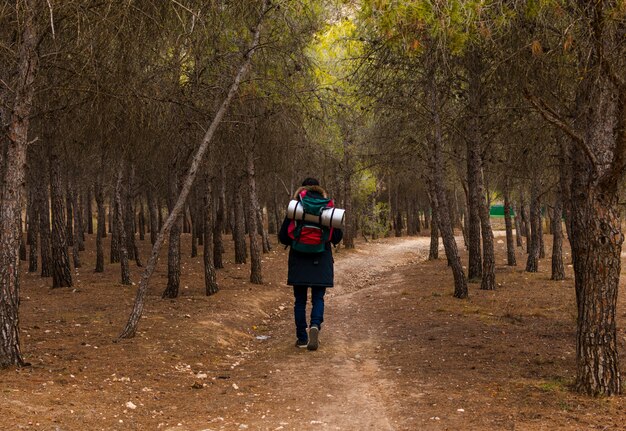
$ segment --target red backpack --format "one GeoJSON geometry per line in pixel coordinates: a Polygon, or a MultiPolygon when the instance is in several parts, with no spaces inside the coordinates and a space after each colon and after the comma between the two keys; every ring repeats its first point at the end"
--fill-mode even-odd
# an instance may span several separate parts
{"type": "MultiPolygon", "coordinates": [[[[303,220],[292,220],[289,225],[288,230],[288,234],[292,241],[292,249],[305,253],[323,253],[326,249],[326,245],[332,236],[332,227],[321,226],[321,224],[303,220]]],[[[302,190],[298,196],[298,200],[302,203],[304,211],[309,214],[320,215],[324,208],[330,208],[334,207],[334,202],[330,199],[309,195],[307,190],[302,190]]]]}

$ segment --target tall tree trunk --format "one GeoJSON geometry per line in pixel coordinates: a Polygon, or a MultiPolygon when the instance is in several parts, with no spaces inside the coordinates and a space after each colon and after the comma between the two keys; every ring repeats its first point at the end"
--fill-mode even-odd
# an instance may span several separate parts
{"type": "Polygon", "coordinates": [[[85,251],[84,222],[81,209],[81,203],[83,203],[79,201],[80,194],[79,190],[77,186],[77,181],[74,177],[72,190],[74,213],[75,217],[74,218],[75,230],[79,231],[78,232],[78,236],[75,235],[75,240],[78,242],[78,252],[85,251]]]}
{"type": "Polygon", "coordinates": [[[526,250],[529,255],[530,251],[530,245],[532,241],[531,222],[529,212],[524,199],[524,197],[522,194],[520,206],[520,210],[522,222],[522,227],[523,233],[526,238],[526,250]]]}
{"type": "Polygon", "coordinates": [[[439,241],[438,214],[436,202],[436,197],[434,193],[431,193],[430,202],[430,207],[432,212],[430,225],[431,229],[430,243],[428,260],[434,260],[438,259],[439,241]]]}
{"type": "Polygon", "coordinates": [[[52,270],[53,281],[52,288],[67,287],[72,287],[72,282],[71,271],[67,248],[64,214],[64,199],[61,184],[61,171],[60,162],[58,156],[53,152],[50,157],[50,182],[52,210],[52,270]]]}
{"type": "Polygon", "coordinates": [[[147,197],[147,202],[149,214],[150,232],[150,240],[152,245],[155,244],[159,228],[157,205],[157,200],[154,199],[152,188],[151,187],[146,191],[147,197]]]}
{"type": "Polygon", "coordinates": [[[235,221],[233,231],[233,237],[235,249],[235,263],[240,264],[245,264],[247,259],[247,252],[245,238],[245,217],[243,201],[243,184],[241,179],[239,179],[236,186],[236,190],[234,192],[234,203],[233,207],[234,211],[234,217],[235,221]]]}
{"type": "Polygon", "coordinates": [[[216,270],[214,266],[213,251],[213,201],[213,197],[211,181],[206,175],[205,180],[204,205],[203,209],[205,209],[199,213],[203,214],[204,231],[203,250],[203,257],[205,273],[205,292],[208,297],[218,292],[219,288],[217,281],[216,270]]]}
{"type": "Polygon", "coordinates": [[[74,238],[74,226],[73,222],[74,218],[74,208],[72,203],[72,199],[70,187],[70,183],[69,178],[66,182],[66,193],[65,197],[66,201],[66,218],[65,216],[66,224],[66,238],[68,246],[73,246],[74,238]]]}
{"type": "Polygon", "coordinates": [[[2,177],[0,204],[0,368],[25,365],[20,352],[19,333],[19,247],[20,243],[19,228],[16,224],[17,217],[21,215],[21,201],[25,176],[26,154],[28,143],[29,122],[34,92],[34,81],[38,71],[38,56],[36,49],[38,37],[33,19],[36,15],[36,0],[26,0],[22,20],[23,31],[19,49],[18,73],[13,110],[11,114],[8,135],[9,139],[2,177]]]}
{"type": "Polygon", "coordinates": [[[468,294],[467,282],[458,253],[452,225],[449,215],[448,203],[444,183],[443,145],[442,126],[439,114],[439,98],[437,85],[434,70],[429,71],[430,85],[428,97],[430,104],[432,119],[432,125],[430,167],[432,193],[436,198],[436,202],[438,222],[442,237],[447,259],[450,264],[453,273],[454,281],[454,297],[459,298],[467,298],[468,294]]]}
{"type": "Polygon", "coordinates": [[[551,280],[565,280],[565,273],[563,261],[562,246],[563,242],[562,221],[562,199],[561,194],[557,193],[553,211],[552,224],[553,243],[552,254],[552,271],[551,280]]]}
{"type": "Polygon", "coordinates": [[[126,242],[129,260],[134,260],[138,267],[142,267],[142,264],[136,240],[136,231],[134,199],[134,179],[135,173],[134,166],[131,166],[129,173],[124,195],[125,203],[125,211],[124,224],[127,238],[126,242]]]}
{"type": "MultiPolygon", "coordinates": [[[[49,189],[48,180],[47,182],[42,174],[38,180],[38,190],[37,195],[39,218],[40,247],[41,261],[41,277],[52,277],[52,271],[51,239],[50,216],[50,210],[49,189]]],[[[45,171],[46,161],[40,164],[43,173],[45,171]]]]}
{"type": "Polygon", "coordinates": [[[38,247],[39,225],[39,214],[37,200],[37,193],[34,189],[32,182],[28,194],[28,207],[29,211],[28,224],[27,228],[29,237],[29,265],[28,272],[37,272],[38,268],[38,247]]]}
{"type": "Polygon", "coordinates": [[[507,265],[512,266],[517,266],[516,261],[515,248],[512,228],[513,230],[511,215],[511,206],[509,192],[508,178],[505,179],[504,196],[504,214],[506,234],[507,256],[507,265]]]}
{"type": "Polygon", "coordinates": [[[249,199],[248,206],[249,240],[250,244],[251,269],[250,278],[250,282],[254,284],[263,284],[261,254],[261,250],[259,246],[257,219],[259,206],[256,187],[256,176],[253,150],[249,150],[246,155],[246,161],[249,199]]]}
{"type": "Polygon", "coordinates": [[[106,227],[104,199],[103,183],[102,174],[98,172],[98,175],[95,187],[95,197],[97,205],[97,224],[96,247],[96,259],[95,272],[100,273],[104,272],[104,251],[103,240],[106,236],[106,227]]]}
{"type": "Polygon", "coordinates": [[[222,236],[226,219],[226,209],[225,176],[224,169],[222,166],[220,172],[217,195],[217,208],[215,214],[215,221],[213,231],[213,261],[215,269],[221,269],[224,267],[223,262],[223,236],[222,236]]]}
{"type": "Polygon", "coordinates": [[[172,212],[165,223],[154,246],[141,280],[133,308],[128,321],[120,334],[120,338],[129,338],[135,335],[137,326],[143,311],[149,280],[155,268],[159,251],[165,235],[174,223],[178,215],[183,208],[201,163],[213,137],[239,87],[240,83],[249,71],[253,54],[258,48],[263,20],[270,6],[269,0],[264,0],[261,10],[259,21],[255,30],[251,46],[244,55],[244,60],[229,90],[227,95],[214,116],[200,146],[193,157],[192,162],[184,182],[182,190],[172,212]]]}
{"type": "Polygon", "coordinates": [[[342,165],[343,173],[343,194],[345,214],[345,222],[343,232],[343,244],[346,249],[354,249],[355,228],[354,223],[354,214],[352,214],[352,157],[348,142],[345,138],[343,141],[343,161],[342,165]]]}
{"type": "Polygon", "coordinates": [[[265,228],[264,221],[264,215],[263,217],[264,212],[263,208],[259,205],[257,209],[257,220],[258,234],[261,235],[262,251],[265,254],[271,252],[271,244],[269,238],[268,232],[265,228]]]}
{"type": "Polygon", "coordinates": [[[80,257],[80,243],[82,243],[82,230],[79,223],[80,213],[80,208],[78,204],[78,194],[76,190],[70,186],[68,188],[68,192],[73,210],[72,213],[74,220],[74,228],[73,232],[72,232],[74,236],[72,244],[72,252],[73,262],[74,268],[81,268],[80,257]]]}
{"type": "MultiPolygon", "coordinates": [[[[91,186],[87,186],[87,189],[85,195],[85,216],[86,220],[87,232],[90,235],[94,233],[93,224],[92,201],[91,186]]],[[[104,232],[106,235],[106,228],[104,232]]]]}
{"type": "Polygon", "coordinates": [[[195,204],[194,207],[189,209],[191,223],[190,229],[191,233],[190,237],[191,241],[191,257],[193,258],[197,257],[198,253],[198,245],[197,236],[198,220],[195,216],[195,204]]]}
{"type": "Polygon", "coordinates": [[[21,207],[20,209],[20,213],[18,214],[18,218],[17,223],[18,221],[19,235],[20,240],[19,251],[19,260],[22,261],[27,261],[26,243],[23,230],[23,222],[21,212],[21,207]]]}
{"type": "Polygon", "coordinates": [[[530,210],[530,223],[531,227],[527,236],[528,246],[528,255],[526,267],[526,272],[537,272],[540,253],[540,248],[541,244],[540,239],[541,225],[541,205],[539,199],[539,186],[537,180],[533,180],[531,191],[530,210]]]}
{"type": "Polygon", "coordinates": [[[117,236],[118,240],[120,266],[121,272],[121,284],[130,286],[131,282],[130,278],[129,261],[127,246],[126,232],[124,225],[124,220],[122,194],[124,163],[121,163],[119,168],[115,191],[114,205],[115,231],[112,235],[113,237],[117,236]]]}
{"type": "Polygon", "coordinates": [[[139,200],[139,238],[140,242],[145,240],[146,226],[146,221],[145,217],[144,204],[142,199],[140,195],[139,200]]]}
{"type": "Polygon", "coordinates": [[[490,221],[490,203],[487,202],[486,195],[488,191],[483,189],[483,174],[481,169],[478,187],[480,194],[479,203],[479,207],[481,227],[481,232],[483,248],[482,264],[483,264],[482,270],[481,289],[486,290],[493,290],[496,288],[495,267],[494,237],[490,221]]]}
{"type": "Polygon", "coordinates": [[[113,197],[109,202],[109,227],[111,235],[110,252],[110,263],[120,263],[120,245],[117,219],[116,218],[117,209],[116,208],[116,201],[113,197]]]}
{"type": "Polygon", "coordinates": [[[542,259],[546,257],[545,247],[544,236],[544,218],[543,218],[541,206],[540,205],[539,212],[539,221],[538,225],[539,231],[538,235],[539,245],[539,258],[542,259]]]}
{"type": "MultiPolygon", "coordinates": [[[[180,270],[181,266],[180,247],[180,241],[183,222],[183,212],[181,208],[180,213],[170,231],[168,249],[168,279],[167,286],[162,295],[163,298],[177,298],[179,294],[180,282],[180,270]]],[[[170,180],[170,196],[168,200],[168,207],[171,216],[179,191],[179,185],[178,170],[174,162],[174,166],[170,171],[172,172],[170,180]]]]}

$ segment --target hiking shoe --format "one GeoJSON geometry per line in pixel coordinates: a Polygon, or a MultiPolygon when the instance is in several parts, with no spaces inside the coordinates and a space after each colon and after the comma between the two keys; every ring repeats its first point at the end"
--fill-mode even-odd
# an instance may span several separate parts
{"type": "Polygon", "coordinates": [[[320,329],[316,326],[311,326],[310,330],[309,331],[309,339],[307,347],[308,350],[313,351],[318,349],[319,343],[319,342],[318,338],[320,329]]]}
{"type": "Polygon", "coordinates": [[[298,348],[304,348],[308,346],[308,342],[307,340],[303,340],[297,339],[295,346],[298,348]]]}

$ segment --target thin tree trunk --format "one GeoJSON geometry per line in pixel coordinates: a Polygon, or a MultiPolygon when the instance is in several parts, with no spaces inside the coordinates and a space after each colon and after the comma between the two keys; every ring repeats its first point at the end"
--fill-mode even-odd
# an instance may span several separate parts
{"type": "Polygon", "coordinates": [[[193,158],[190,168],[183,184],[182,190],[172,212],[168,217],[157,239],[145,270],[142,276],[133,309],[127,323],[120,334],[120,338],[128,338],[134,336],[143,311],[149,279],[155,268],[159,251],[165,235],[177,218],[184,205],[206,151],[234,96],[243,78],[247,75],[253,54],[258,49],[262,22],[269,6],[269,0],[264,0],[258,25],[255,30],[251,46],[244,56],[244,61],[230,88],[227,96],[214,116],[201,144],[193,158]]]}
{"type": "Polygon", "coordinates": [[[436,198],[438,225],[440,229],[448,262],[449,262],[453,273],[454,281],[454,297],[459,298],[467,298],[468,294],[467,282],[459,256],[451,221],[450,221],[447,198],[444,185],[445,184],[443,174],[444,170],[443,157],[443,141],[441,120],[439,114],[439,109],[438,90],[434,70],[430,70],[430,88],[429,95],[432,119],[431,154],[431,185],[433,194],[436,198]]]}
{"type": "Polygon", "coordinates": [[[345,138],[343,141],[343,183],[345,218],[345,222],[343,232],[343,244],[346,249],[354,249],[355,228],[354,223],[354,216],[352,213],[352,158],[348,142],[345,138]]]}
{"type": "Polygon", "coordinates": [[[217,281],[216,270],[214,266],[213,251],[213,209],[211,180],[206,176],[205,181],[204,206],[204,211],[200,211],[203,215],[204,230],[203,251],[203,257],[205,272],[205,292],[208,297],[218,292],[219,288],[217,281]]]}
{"type": "Polygon", "coordinates": [[[65,196],[66,204],[66,218],[65,216],[66,224],[66,231],[67,245],[71,247],[74,241],[74,226],[73,222],[74,218],[74,209],[72,201],[69,178],[66,183],[66,198],[65,196]]]}
{"type": "Polygon", "coordinates": [[[245,238],[245,218],[242,192],[243,194],[243,189],[241,180],[239,180],[236,186],[236,190],[234,192],[234,206],[233,204],[235,222],[233,230],[233,237],[235,249],[235,263],[240,264],[245,264],[247,260],[247,252],[245,238]]]}
{"type": "Polygon", "coordinates": [[[530,223],[531,227],[529,233],[527,236],[528,246],[528,255],[526,267],[526,272],[538,272],[538,264],[540,252],[540,247],[541,217],[540,210],[541,212],[541,206],[539,200],[539,195],[538,184],[536,180],[534,180],[532,185],[530,207],[530,223]]]}
{"type": "Polygon", "coordinates": [[[225,214],[226,209],[225,198],[225,178],[224,169],[222,166],[220,173],[218,191],[218,203],[215,215],[215,221],[213,229],[213,264],[216,269],[221,269],[224,267],[223,262],[223,238],[222,234],[224,229],[224,224],[226,219],[225,214]]]}
{"type": "Polygon", "coordinates": [[[193,258],[197,257],[198,253],[197,228],[198,221],[195,215],[195,204],[193,209],[189,208],[191,223],[190,229],[191,233],[191,257],[193,258]]]}
{"type": "Polygon", "coordinates": [[[481,290],[496,290],[495,266],[494,237],[490,221],[490,203],[487,202],[486,196],[486,192],[483,188],[483,175],[482,168],[479,177],[479,181],[478,188],[480,193],[479,202],[479,207],[481,227],[481,232],[483,248],[481,290]]]}
{"type": "Polygon", "coordinates": [[[561,223],[562,213],[562,199],[561,195],[557,193],[553,211],[552,226],[553,241],[552,256],[552,271],[551,280],[565,280],[565,273],[563,261],[562,246],[563,242],[562,221],[561,223]]]}
{"type": "Polygon", "coordinates": [[[123,175],[124,165],[122,162],[119,169],[115,192],[114,206],[116,231],[111,235],[118,238],[119,257],[121,272],[121,284],[126,285],[131,285],[127,246],[126,233],[124,226],[123,204],[122,199],[123,175]]]}
{"type": "MultiPolygon", "coordinates": [[[[52,277],[52,271],[51,238],[50,215],[50,210],[49,189],[48,182],[41,178],[38,181],[38,191],[37,196],[39,212],[39,222],[41,265],[41,277],[52,277]]],[[[46,163],[45,162],[40,165],[44,173],[46,163]]]]}
{"type": "MultiPolygon", "coordinates": [[[[179,216],[170,231],[168,249],[168,272],[167,276],[168,280],[166,288],[162,294],[162,298],[178,298],[180,286],[181,256],[180,258],[181,233],[183,226],[183,211],[181,210],[179,216]]],[[[170,196],[168,200],[168,207],[171,216],[176,199],[179,194],[179,181],[176,166],[174,162],[174,166],[171,170],[170,187],[170,196]]]]}
{"type": "Polygon", "coordinates": [[[432,212],[430,224],[431,228],[429,255],[428,260],[434,260],[438,259],[439,241],[438,214],[437,206],[435,200],[436,198],[434,194],[431,194],[430,203],[431,201],[430,207],[432,212]]]}
{"type": "Polygon", "coordinates": [[[105,219],[106,215],[104,203],[105,199],[104,198],[103,183],[102,174],[98,172],[98,176],[95,187],[95,197],[97,205],[97,224],[96,247],[96,259],[95,272],[100,273],[104,272],[104,251],[103,240],[106,236],[106,221],[105,219]]]}
{"type": "Polygon", "coordinates": [[[257,221],[258,211],[258,200],[256,186],[254,155],[253,151],[249,150],[246,155],[249,200],[248,209],[249,236],[250,248],[251,266],[250,281],[254,284],[263,284],[261,256],[261,251],[259,246],[257,221]]]}
{"type": "Polygon", "coordinates": [[[159,227],[157,208],[157,200],[154,199],[152,189],[149,187],[146,193],[147,197],[147,202],[149,214],[150,232],[150,240],[152,245],[154,245],[156,241],[157,236],[159,227]]]}
{"type": "Polygon", "coordinates": [[[37,272],[38,268],[38,247],[39,225],[39,214],[37,200],[37,192],[33,188],[32,184],[28,191],[29,213],[28,224],[27,228],[30,239],[29,242],[29,265],[28,272],[37,272]]]}
{"type": "Polygon", "coordinates": [[[67,249],[64,214],[64,199],[61,187],[61,171],[60,162],[58,156],[53,153],[50,157],[50,180],[52,211],[52,270],[53,281],[52,288],[68,287],[72,287],[72,281],[70,264],[67,249]]]}
{"type": "Polygon", "coordinates": [[[516,261],[515,248],[512,229],[513,229],[511,215],[511,205],[510,201],[509,192],[508,178],[505,179],[504,196],[504,214],[506,234],[507,254],[507,265],[511,266],[515,266],[517,265],[516,261]]]}
{"type": "Polygon", "coordinates": [[[77,187],[77,182],[76,178],[74,178],[72,191],[74,212],[75,217],[74,218],[75,229],[78,233],[78,235],[75,235],[75,242],[77,240],[78,252],[85,251],[85,246],[84,227],[82,214],[81,207],[79,200],[80,193],[77,187]]]}
{"type": "Polygon", "coordinates": [[[78,200],[77,191],[71,187],[67,189],[72,203],[74,223],[75,227],[73,231],[74,239],[72,245],[72,252],[73,262],[74,268],[81,268],[80,255],[80,243],[82,243],[82,230],[79,224],[80,212],[80,208],[78,204],[78,200]]]}
{"type": "Polygon", "coordinates": [[[19,260],[22,261],[27,261],[27,257],[26,244],[24,233],[23,222],[21,212],[21,207],[18,216],[19,238],[20,238],[19,253],[19,260]]]}
{"type": "Polygon", "coordinates": [[[539,231],[538,235],[539,245],[539,258],[542,259],[546,257],[544,238],[544,220],[542,214],[541,205],[539,208],[539,220],[538,225],[539,231]]]}
{"type": "MultiPolygon", "coordinates": [[[[85,213],[87,229],[87,233],[91,235],[94,233],[93,223],[92,202],[91,186],[88,186],[85,195],[85,209],[86,209],[85,213]]],[[[106,235],[106,228],[104,232],[106,235]]]]}
{"type": "Polygon", "coordinates": [[[144,205],[143,201],[140,195],[139,202],[139,238],[140,242],[145,240],[146,226],[146,221],[145,216],[144,205]]]}
{"type": "Polygon", "coordinates": [[[514,218],[516,238],[516,243],[517,247],[519,247],[523,248],[522,231],[521,217],[520,212],[521,214],[520,206],[518,206],[514,211],[515,213],[514,218]]]}
{"type": "Polygon", "coordinates": [[[264,223],[264,218],[263,214],[264,214],[263,208],[259,206],[257,210],[257,218],[258,234],[261,235],[262,251],[265,255],[271,251],[271,244],[269,238],[268,232],[265,228],[264,223]]]}

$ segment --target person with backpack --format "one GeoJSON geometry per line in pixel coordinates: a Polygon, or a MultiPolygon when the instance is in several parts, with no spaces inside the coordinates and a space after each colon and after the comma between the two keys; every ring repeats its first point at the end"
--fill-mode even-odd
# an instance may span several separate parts
{"type": "MultiPolygon", "coordinates": [[[[319,334],[324,318],[324,297],[326,289],[334,286],[334,262],[332,254],[331,245],[336,245],[342,240],[343,234],[342,230],[303,220],[292,220],[286,217],[279,232],[279,239],[282,244],[290,247],[288,266],[288,279],[287,284],[293,286],[295,302],[294,307],[294,314],[297,340],[296,347],[317,350],[319,343],[319,334]],[[311,306],[310,325],[307,325],[306,308],[309,287],[311,291],[311,306]],[[307,326],[309,330],[307,335],[307,326]]],[[[300,202],[308,213],[320,214],[323,208],[333,207],[334,203],[315,178],[306,178],[296,193],[294,198],[300,202]]]]}

